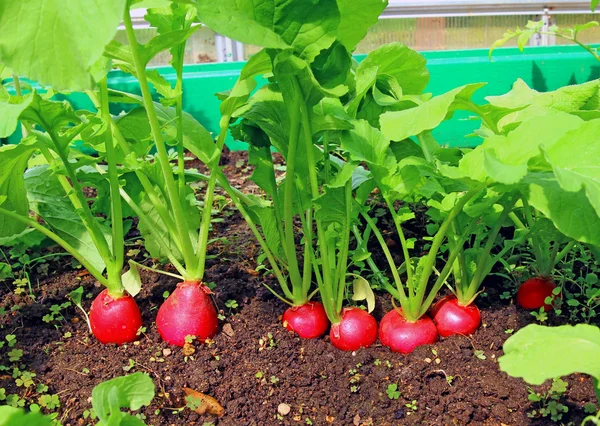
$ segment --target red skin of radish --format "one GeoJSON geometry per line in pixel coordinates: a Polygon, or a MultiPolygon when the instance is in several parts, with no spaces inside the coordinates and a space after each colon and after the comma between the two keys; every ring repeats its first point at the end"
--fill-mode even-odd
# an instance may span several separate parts
{"type": "Polygon", "coordinates": [[[130,295],[126,294],[117,299],[108,294],[108,290],[106,288],[95,298],[92,304],[89,315],[92,332],[99,341],[104,344],[114,343],[120,345],[126,343],[132,342],[138,338],[137,334],[142,324],[141,314],[135,300],[130,295]]]}
{"type": "Polygon", "coordinates": [[[340,324],[332,324],[330,332],[330,339],[332,344],[337,348],[346,351],[353,351],[363,347],[365,348],[370,346],[377,340],[377,322],[374,317],[367,312],[359,308],[344,308],[342,311],[340,324]]]}
{"type": "Polygon", "coordinates": [[[282,320],[285,328],[298,334],[301,338],[310,339],[320,337],[325,334],[329,326],[329,321],[324,308],[320,302],[308,302],[303,305],[290,307],[284,312],[282,320]]]}
{"type": "Polygon", "coordinates": [[[158,330],[163,339],[170,344],[183,347],[187,336],[195,336],[198,340],[203,342],[215,336],[218,330],[218,319],[216,310],[210,297],[211,291],[203,284],[193,281],[185,281],[178,284],[176,288],[159,309],[156,320],[158,330]]]}
{"type": "Polygon", "coordinates": [[[543,307],[546,312],[552,310],[553,306],[545,303],[545,299],[548,297],[554,297],[553,291],[557,287],[550,278],[544,277],[536,277],[526,280],[520,287],[517,293],[517,303],[525,309],[532,310],[537,310],[543,307]]]}
{"type": "Polygon", "coordinates": [[[479,328],[481,321],[481,317],[479,309],[473,304],[466,306],[461,305],[453,294],[443,298],[435,304],[431,311],[433,316],[433,320],[440,336],[445,337],[457,334],[464,335],[471,335],[479,328]]]}
{"type": "Polygon", "coordinates": [[[438,333],[434,324],[430,317],[424,315],[415,322],[409,322],[397,310],[392,310],[383,317],[380,323],[379,333],[382,344],[390,348],[393,352],[397,352],[405,354],[411,353],[415,348],[422,345],[433,344],[438,340],[438,333]]]}

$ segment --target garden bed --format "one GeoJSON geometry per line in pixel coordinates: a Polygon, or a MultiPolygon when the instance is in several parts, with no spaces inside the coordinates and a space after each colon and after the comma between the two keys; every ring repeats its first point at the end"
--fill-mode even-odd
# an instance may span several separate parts
{"type": "MultiPolygon", "coordinates": [[[[499,371],[497,359],[502,355],[502,345],[512,332],[534,321],[530,313],[517,308],[511,300],[503,300],[495,296],[504,291],[501,280],[493,277],[484,283],[489,296],[478,299],[482,312],[482,327],[470,337],[450,337],[430,346],[419,347],[410,355],[396,354],[379,344],[353,352],[343,352],[330,345],[328,337],[304,341],[283,328],[280,319],[285,308],[262,284],[271,280],[255,270],[259,250],[248,228],[239,215],[226,207],[217,217],[224,221],[216,223],[214,233],[219,239],[211,244],[205,282],[215,282],[215,300],[224,319],[220,321],[220,331],[211,344],[194,344],[195,352],[186,357],[183,349],[170,346],[162,341],[153,323],[165,292],[173,290],[178,280],[142,271],[143,289],[137,297],[146,330],[137,342],[119,347],[100,344],[89,332],[81,313],[72,306],[62,311],[64,318],[47,323],[42,320],[52,305],[64,303],[67,293],[83,284],[86,293],[98,294],[101,290],[92,277],[70,267],[69,257],[52,265],[48,277],[32,276],[36,301],[32,302],[26,295],[16,296],[6,283],[0,287],[0,304],[8,313],[0,317],[3,335],[16,334],[17,347],[23,350],[22,369],[36,373],[35,382],[47,384],[50,393],[60,396],[59,418],[64,426],[91,424],[82,414],[91,408],[90,396],[93,387],[102,381],[137,371],[147,372],[157,387],[157,396],[150,406],[141,409],[149,425],[262,425],[293,424],[336,425],[449,424],[508,425],[550,424],[549,420],[527,417],[538,405],[529,401],[527,385],[520,379],[512,378],[499,371]],[[212,396],[224,406],[225,414],[220,418],[177,409],[185,406],[183,387],[188,387],[212,396]],[[285,416],[278,413],[279,404],[286,404],[291,410],[285,416]],[[399,395],[387,387],[396,383],[399,395]],[[18,304],[21,308],[11,313],[11,308],[18,304]]],[[[569,385],[561,400],[569,408],[561,422],[578,424],[585,415],[583,406],[595,400],[591,377],[577,374],[565,379],[569,385]]],[[[249,175],[243,152],[224,155],[225,172],[232,183],[250,190],[244,179],[249,175]]],[[[5,372],[0,378],[0,387],[31,401],[38,400],[34,388],[17,388],[11,375],[5,372]]],[[[374,315],[378,321],[391,309],[390,298],[379,293],[374,315]]],[[[554,326],[567,322],[550,314],[549,323],[554,326]]],[[[84,298],[84,307],[88,310],[92,298],[84,298]]],[[[547,390],[548,385],[535,391],[547,390]]]]}

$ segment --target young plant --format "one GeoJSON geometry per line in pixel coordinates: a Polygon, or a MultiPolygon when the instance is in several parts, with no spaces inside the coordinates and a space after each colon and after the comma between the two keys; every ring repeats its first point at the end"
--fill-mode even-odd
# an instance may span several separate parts
{"type": "Polygon", "coordinates": [[[107,126],[109,120],[107,83],[105,77],[100,76],[99,91],[101,103],[98,113],[75,112],[69,103],[49,100],[49,95],[41,95],[35,91],[24,94],[21,88],[19,79],[15,76],[13,80],[15,95],[10,95],[5,87],[0,88],[4,105],[14,111],[13,120],[20,119],[28,134],[19,145],[0,147],[1,176],[0,211],[2,218],[0,225],[0,236],[8,236],[16,234],[28,227],[35,229],[61,246],[74,257],[106,288],[95,298],[90,311],[90,322],[93,333],[103,343],[114,343],[121,344],[135,340],[137,331],[141,324],[141,316],[135,301],[125,288],[131,281],[128,274],[123,274],[124,258],[124,226],[113,137],[107,126]],[[97,133],[106,148],[107,173],[110,197],[108,213],[110,220],[110,229],[104,219],[94,213],[84,190],[85,174],[81,171],[85,165],[99,161],[71,155],[70,146],[79,134],[93,125],[103,128],[97,133]],[[38,150],[47,164],[30,168],[24,176],[28,161],[38,150]],[[30,207],[45,223],[40,222],[29,217],[30,207]]]}
{"type": "Polygon", "coordinates": [[[157,30],[159,35],[143,45],[137,41],[129,10],[134,4],[130,1],[123,17],[129,45],[125,46],[113,41],[107,46],[105,53],[117,67],[139,79],[142,97],[121,92],[111,92],[112,100],[130,103],[138,106],[125,115],[114,119],[111,124],[123,159],[126,184],[120,193],[130,208],[140,219],[139,229],[151,254],[160,258],[167,258],[180,275],[166,273],[182,280],[159,309],[156,322],[159,332],[165,341],[183,347],[186,336],[192,335],[203,341],[214,336],[218,328],[217,312],[210,296],[212,292],[203,282],[205,271],[215,187],[219,173],[218,165],[232,111],[224,115],[221,121],[221,131],[215,142],[209,132],[187,113],[183,112],[183,65],[186,39],[199,28],[195,8],[188,4],[173,3],[163,8],[149,9],[146,18],[157,30]],[[200,215],[192,188],[187,183],[188,176],[184,168],[184,149],[188,149],[211,169],[200,215]],[[175,88],[156,72],[145,69],[149,62],[160,51],[169,49],[172,56],[171,63],[176,72],[175,88]],[[176,146],[175,167],[167,150],[167,144],[176,146]],[[160,104],[153,101],[150,83],[160,95],[160,104]],[[148,163],[144,158],[153,147],[157,152],[148,163]]]}
{"type": "MultiPolygon", "coordinates": [[[[292,305],[284,316],[285,326],[305,337],[318,337],[326,331],[325,312],[332,324],[330,335],[334,345],[348,351],[372,344],[376,337],[376,322],[367,312],[353,308],[343,309],[346,289],[349,243],[353,207],[352,196],[352,176],[357,165],[344,166],[330,158],[337,137],[329,132],[349,128],[345,117],[336,117],[337,112],[345,113],[339,99],[347,93],[351,84],[352,50],[375,22],[387,2],[378,0],[363,1],[361,20],[356,20],[349,1],[322,1],[309,4],[299,0],[279,4],[271,0],[261,6],[260,14],[251,1],[236,2],[229,0],[216,5],[209,1],[199,1],[197,5],[202,22],[214,30],[237,40],[267,48],[252,58],[229,96],[245,92],[243,83],[250,70],[260,70],[260,74],[273,76],[270,83],[254,93],[246,105],[238,105],[237,116],[244,118],[234,131],[238,138],[250,143],[250,162],[257,167],[252,178],[267,194],[269,202],[245,199],[245,207],[236,202],[257,237],[284,294],[280,299],[292,305]],[[285,157],[286,176],[282,184],[277,182],[271,151],[272,146],[285,157]],[[294,221],[299,219],[302,230],[302,263],[298,262],[294,221]],[[318,285],[322,303],[310,302],[313,275],[318,285]],[[245,23],[243,27],[231,24],[232,20],[245,23]],[[287,29],[291,27],[299,29],[291,32],[287,29]],[[261,234],[255,224],[260,224],[261,234]]],[[[232,102],[227,97],[224,106],[232,102]]]]}

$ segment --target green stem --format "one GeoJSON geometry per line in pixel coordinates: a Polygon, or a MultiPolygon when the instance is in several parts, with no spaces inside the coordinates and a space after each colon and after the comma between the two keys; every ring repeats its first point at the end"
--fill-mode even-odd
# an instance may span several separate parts
{"type": "Polygon", "coordinates": [[[103,276],[101,272],[88,262],[86,258],[76,249],[65,240],[55,233],[48,229],[29,217],[24,217],[16,213],[0,207],[0,213],[16,220],[35,229],[54,241],[80,262],[83,267],[99,282],[107,288],[111,287],[110,282],[103,276]]]}
{"type": "Polygon", "coordinates": [[[202,214],[199,237],[197,249],[198,257],[197,277],[201,281],[204,276],[206,259],[207,255],[208,237],[211,224],[212,208],[214,197],[214,193],[218,177],[220,172],[219,167],[219,162],[227,134],[228,126],[231,116],[227,115],[221,118],[220,123],[221,126],[219,135],[216,142],[216,149],[217,153],[214,160],[208,166],[211,172],[205,195],[204,204],[202,214]]]}
{"type": "Polygon", "coordinates": [[[434,238],[433,238],[430,250],[423,265],[419,283],[416,290],[416,305],[421,307],[428,282],[433,270],[438,252],[446,236],[447,231],[452,223],[468,202],[486,186],[484,185],[479,186],[470,190],[463,195],[448,215],[438,230],[434,238]]]}
{"type": "Polygon", "coordinates": [[[506,221],[516,202],[520,199],[520,195],[513,195],[512,198],[503,203],[503,208],[502,212],[491,230],[488,234],[486,243],[482,252],[478,255],[479,257],[475,273],[470,283],[466,294],[463,294],[464,300],[459,300],[459,303],[464,304],[470,303],[475,296],[490,267],[488,258],[492,249],[496,244],[496,239],[503,225],[506,221]]]}
{"type": "Polygon", "coordinates": [[[406,266],[407,282],[407,291],[411,297],[414,293],[413,271],[412,262],[408,250],[406,239],[402,228],[400,219],[394,207],[392,202],[385,196],[385,201],[392,216],[400,240],[404,258],[406,266]]]}
{"type": "Polygon", "coordinates": [[[337,312],[341,312],[342,310],[346,285],[347,263],[350,240],[350,226],[352,210],[352,181],[350,178],[345,185],[345,207],[346,205],[345,218],[346,226],[343,230],[344,234],[340,243],[340,247],[338,255],[336,276],[338,284],[337,304],[336,307],[337,312]]]}
{"type": "Polygon", "coordinates": [[[403,308],[408,308],[409,301],[400,277],[392,255],[387,245],[383,236],[372,218],[366,213],[361,211],[361,214],[365,220],[375,236],[380,245],[388,264],[396,285],[398,298],[403,308]]]}
{"type": "Polygon", "coordinates": [[[554,32],[538,31],[538,34],[555,36],[572,42],[578,45],[582,48],[590,53],[596,60],[600,61],[600,55],[598,55],[596,51],[591,47],[586,45],[575,38],[564,35],[554,32]]]}
{"type": "Polygon", "coordinates": [[[563,260],[571,250],[577,243],[577,241],[572,240],[561,250],[555,258],[552,267],[553,270],[555,268],[556,264],[563,260]]]}
{"type": "MultiPolygon", "coordinates": [[[[289,107],[290,121],[290,133],[286,158],[286,171],[285,178],[283,216],[284,224],[285,246],[284,252],[287,260],[289,274],[295,296],[297,296],[297,289],[302,289],[303,283],[300,273],[296,253],[294,221],[294,216],[293,209],[294,205],[293,201],[295,186],[295,168],[300,128],[299,103],[301,102],[297,94],[293,99],[292,103],[289,107]]],[[[306,225],[311,227],[311,224],[306,225]]]]}
{"type": "Polygon", "coordinates": [[[237,192],[231,186],[220,170],[219,171],[219,181],[221,186],[227,193],[234,203],[240,213],[245,220],[266,256],[277,279],[283,292],[288,299],[293,300],[293,296],[288,286],[287,282],[282,273],[271,250],[258,230],[252,219],[247,212],[239,197],[237,192]]]}
{"type": "Polygon", "coordinates": [[[143,98],[143,103],[146,110],[160,165],[165,182],[170,205],[173,211],[180,241],[181,239],[182,253],[186,267],[193,270],[197,264],[185,217],[182,209],[175,181],[162,135],[161,127],[156,112],[155,106],[153,102],[145,72],[145,63],[143,63],[139,50],[139,45],[136,38],[128,8],[124,14],[124,22],[129,43],[133,58],[137,76],[139,80],[143,98]]]}
{"type": "Polygon", "coordinates": [[[151,234],[153,234],[161,248],[165,253],[170,262],[186,280],[186,269],[181,264],[174,256],[171,249],[157,231],[155,234],[154,230],[160,228],[160,225],[151,219],[131,198],[123,189],[120,189],[120,195],[139,218],[142,221],[148,224],[151,234]]]}
{"type": "Polygon", "coordinates": [[[156,273],[172,277],[184,281],[185,279],[184,277],[179,275],[168,272],[144,265],[139,263],[132,260],[128,261],[133,264],[142,269],[143,269],[156,273]]]}
{"type": "MultiPolygon", "coordinates": [[[[134,171],[151,203],[156,210],[163,223],[171,235],[177,235],[177,229],[174,221],[161,198],[147,176],[142,172],[138,170],[134,170],[134,171]]],[[[113,135],[122,151],[126,156],[133,153],[116,123],[111,118],[111,127],[113,135]]],[[[90,91],[85,91],[96,108],[100,110],[100,102],[94,93],[90,91]]],[[[182,251],[181,246],[177,238],[173,238],[180,251],[182,251]]],[[[205,180],[209,180],[207,176],[205,180]]]]}
{"type": "MultiPolygon", "coordinates": [[[[106,158],[108,167],[108,174],[110,187],[112,230],[113,242],[112,240],[114,262],[107,271],[110,280],[118,282],[122,285],[121,280],[121,275],[124,264],[124,235],[122,205],[117,167],[117,163],[110,123],[112,121],[109,110],[108,93],[107,81],[105,76],[100,83],[101,105],[101,113],[103,121],[107,124],[105,135],[106,158]]],[[[111,294],[111,296],[119,296],[119,294],[111,294]]]]}
{"type": "MultiPolygon", "coordinates": [[[[541,250],[542,242],[540,237],[535,233],[531,234],[532,249],[536,261],[536,265],[539,272],[543,274],[548,269],[549,259],[549,254],[541,250]]],[[[534,228],[535,222],[528,202],[524,196],[522,199],[524,215],[528,226],[530,230],[534,228]]]]}
{"type": "MultiPolygon", "coordinates": [[[[107,267],[114,261],[106,239],[99,227],[97,222],[92,214],[82,189],[75,173],[67,157],[62,151],[55,135],[50,131],[50,127],[41,116],[37,115],[56,148],[56,152],[60,159],[67,173],[68,177],[61,175],[56,176],[58,180],[72,204],[80,216],[82,221],[105,263],[107,267]]],[[[44,144],[40,144],[40,149],[49,164],[54,164],[55,159],[48,149],[44,144]]]]}
{"type": "Polygon", "coordinates": [[[303,271],[303,278],[302,293],[300,298],[297,302],[300,304],[304,304],[308,300],[307,296],[311,283],[313,265],[312,264],[312,254],[311,254],[313,239],[313,232],[312,228],[313,220],[313,211],[311,207],[306,211],[305,220],[305,225],[303,222],[303,226],[305,243],[303,258],[304,260],[303,271]]]}
{"type": "MultiPolygon", "coordinates": [[[[317,230],[317,236],[321,252],[323,283],[323,288],[326,294],[322,294],[322,301],[328,316],[332,324],[338,324],[341,320],[341,311],[336,309],[338,304],[333,293],[334,284],[333,279],[334,272],[331,268],[330,262],[329,249],[322,223],[318,215],[315,218],[317,230]]],[[[319,197],[319,186],[317,172],[317,164],[315,159],[311,125],[307,107],[305,103],[300,85],[296,77],[294,75],[291,79],[295,91],[295,95],[299,100],[302,125],[302,132],[307,158],[307,162],[312,199],[315,200],[319,197]]],[[[318,264],[315,263],[315,269],[318,264]]]]}

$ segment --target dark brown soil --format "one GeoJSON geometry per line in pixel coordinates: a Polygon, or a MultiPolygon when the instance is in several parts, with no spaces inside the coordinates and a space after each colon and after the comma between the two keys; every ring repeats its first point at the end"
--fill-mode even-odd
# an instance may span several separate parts
{"type": "MultiPolygon", "coordinates": [[[[281,326],[280,318],[285,308],[262,284],[275,284],[271,278],[260,276],[255,270],[258,250],[250,232],[236,213],[215,224],[214,234],[224,238],[211,245],[206,281],[215,283],[215,302],[226,320],[221,321],[221,331],[211,344],[196,345],[196,352],[186,359],[181,350],[162,342],[153,322],[164,292],[173,290],[176,280],[143,271],[144,288],[137,298],[147,330],[138,342],[120,347],[102,345],[91,336],[80,313],[74,308],[67,308],[64,320],[49,324],[42,321],[50,306],[64,302],[66,293],[81,285],[96,295],[100,290],[90,277],[56,264],[57,273],[42,281],[34,303],[25,296],[15,296],[7,285],[0,287],[0,305],[10,312],[0,318],[0,340],[8,333],[17,335],[17,347],[23,349],[22,368],[36,373],[35,383],[44,383],[61,398],[60,417],[64,426],[92,424],[83,418],[83,412],[91,407],[91,389],[102,381],[125,374],[125,367],[135,364],[128,372],[143,371],[152,377],[157,388],[157,396],[150,407],[143,409],[147,424],[156,426],[217,424],[224,426],[259,425],[531,425],[553,424],[547,419],[529,419],[526,414],[536,408],[529,402],[526,384],[499,371],[497,360],[509,329],[516,330],[534,320],[530,314],[516,308],[511,302],[489,297],[481,301],[483,326],[472,337],[450,337],[432,346],[422,347],[407,356],[392,353],[380,344],[350,354],[334,349],[327,337],[314,340],[300,340],[281,326]],[[215,397],[225,407],[225,415],[220,418],[177,409],[185,405],[182,387],[188,387],[215,397]],[[402,396],[392,401],[385,392],[389,384],[397,384],[402,396]],[[292,408],[288,415],[278,417],[278,406],[282,402],[292,408]],[[238,302],[239,308],[229,309],[224,304],[232,298],[238,302]],[[16,303],[22,308],[14,313],[9,310],[16,303]],[[476,358],[474,350],[483,351],[483,356],[476,358]]],[[[569,387],[562,401],[569,409],[562,424],[578,424],[584,416],[584,404],[595,401],[591,378],[581,375],[567,377],[569,387]]],[[[17,388],[11,375],[0,375],[0,388],[6,388],[6,393],[17,393],[31,402],[37,402],[36,391],[17,388]]],[[[238,186],[251,185],[235,174],[243,169],[244,154],[231,153],[225,167],[238,186]]],[[[391,308],[389,297],[379,296],[375,315],[378,320],[391,308]]],[[[501,283],[497,279],[488,284],[488,295],[497,294],[501,283]]],[[[0,352],[0,364],[8,364],[5,350],[0,352]]],[[[86,299],[84,307],[89,308],[92,299],[86,299]]],[[[548,385],[536,389],[547,390],[548,385]]]]}

